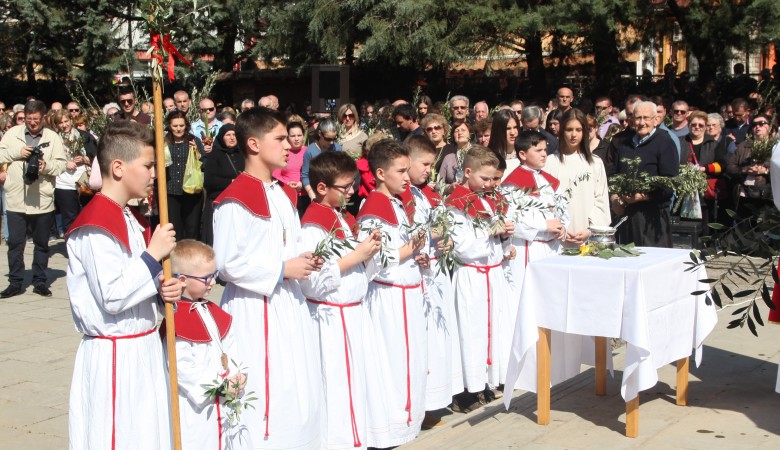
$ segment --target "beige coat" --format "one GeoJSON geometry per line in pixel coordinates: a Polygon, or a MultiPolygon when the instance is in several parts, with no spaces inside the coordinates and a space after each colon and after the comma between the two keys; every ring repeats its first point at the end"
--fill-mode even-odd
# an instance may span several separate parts
{"type": "Polygon", "coordinates": [[[28,214],[40,214],[54,211],[54,200],[55,178],[66,169],[67,160],[62,140],[56,132],[44,128],[40,143],[49,142],[49,146],[42,150],[45,167],[36,181],[30,185],[25,185],[23,175],[27,164],[21,157],[22,148],[26,146],[24,133],[26,129],[26,125],[18,125],[9,129],[0,142],[0,164],[8,162],[7,177],[4,187],[6,193],[7,211],[28,214]]]}

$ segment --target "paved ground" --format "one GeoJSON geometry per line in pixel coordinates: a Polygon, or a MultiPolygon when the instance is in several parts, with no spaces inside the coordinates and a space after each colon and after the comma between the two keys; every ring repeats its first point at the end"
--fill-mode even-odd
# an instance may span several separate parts
{"type": "MultiPolygon", "coordinates": [[[[731,309],[720,312],[720,324],[706,342],[702,367],[692,369],[688,408],[674,405],[675,370],[672,365],[661,369],[659,385],[641,394],[639,439],[630,439],[623,437],[625,418],[624,405],[619,395],[620,370],[608,384],[608,397],[593,396],[593,370],[589,369],[574,379],[554,388],[552,392],[552,421],[548,427],[535,425],[535,395],[518,392],[508,414],[499,401],[468,415],[450,414],[444,427],[425,432],[405,449],[473,448],[486,449],[519,448],[626,448],[630,447],[710,449],[778,448],[780,444],[780,395],[773,392],[780,352],[780,325],[759,328],[760,338],[753,337],[747,330],[725,330],[731,309]]],[[[0,387],[0,449],[62,449],[67,447],[67,406],[74,356],[80,337],[73,327],[66,291],[64,247],[61,242],[55,245],[50,267],[52,299],[33,295],[31,286],[23,296],[0,301],[0,387]]],[[[6,245],[0,247],[0,273],[7,273],[6,245]]],[[[625,348],[616,348],[616,367],[621,367],[625,348]]],[[[29,268],[31,249],[29,245],[25,256],[29,268]]],[[[217,290],[212,295],[218,299],[221,292],[217,290]]],[[[3,279],[0,290],[6,287],[3,279]]]]}

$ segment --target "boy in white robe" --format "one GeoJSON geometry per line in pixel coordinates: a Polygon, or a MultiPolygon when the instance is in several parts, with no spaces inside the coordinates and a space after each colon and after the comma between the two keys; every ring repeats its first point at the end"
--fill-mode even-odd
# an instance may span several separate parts
{"type": "Polygon", "coordinates": [[[411,228],[414,211],[405,207],[397,195],[410,188],[408,172],[410,163],[407,149],[395,140],[385,139],[375,144],[368,156],[368,162],[376,180],[377,189],[369,194],[358,213],[359,239],[364,239],[379,229],[383,241],[382,250],[373,257],[382,269],[369,285],[364,303],[367,311],[364,329],[366,354],[367,422],[367,443],[369,447],[384,448],[398,446],[410,441],[419,433],[425,410],[425,392],[427,369],[427,342],[421,268],[428,268],[427,256],[419,253],[426,241],[425,233],[411,228]]]}
{"type": "Polygon", "coordinates": [[[353,159],[344,152],[325,152],[311,160],[309,175],[316,199],[307,209],[301,221],[304,248],[313,252],[321,245],[327,253],[323,267],[301,283],[302,290],[319,325],[322,367],[324,381],[327,429],[325,447],[329,449],[366,448],[366,419],[365,352],[363,344],[363,299],[366,294],[369,281],[379,270],[372,257],[380,250],[382,236],[377,232],[358,242],[354,237],[355,219],[350,213],[340,210],[352,193],[357,167],[353,159]]]}
{"type": "MultiPolygon", "coordinates": [[[[230,330],[232,317],[218,306],[206,299],[216,281],[216,264],[212,248],[203,242],[188,239],[178,242],[171,256],[173,274],[186,285],[174,316],[175,325],[177,366],[183,450],[252,449],[247,430],[240,424],[230,424],[229,418],[234,412],[225,403],[225,394],[235,397],[241,396],[246,383],[247,375],[240,372],[240,361],[235,360],[235,340],[230,330]],[[220,387],[221,395],[206,395],[207,386],[220,387]]],[[[167,353],[166,336],[162,332],[164,348],[167,353]]]]}
{"type": "Polygon", "coordinates": [[[169,449],[172,445],[166,370],[161,343],[156,328],[159,319],[158,288],[164,301],[177,301],[181,293],[181,282],[174,277],[162,283],[160,260],[168,255],[175,246],[175,233],[171,224],[158,227],[152,236],[144,217],[126,206],[129,200],[146,197],[152,192],[155,175],[154,137],[150,129],[134,122],[117,122],[109,126],[99,145],[97,158],[104,181],[102,189],[81,212],[67,234],[68,267],[67,283],[73,318],[77,330],[84,335],[77,351],[70,394],[69,415],[69,445],[72,450],[97,449],[169,449]]]}
{"type": "Polygon", "coordinates": [[[295,204],[297,193],[292,189],[273,180],[271,172],[286,166],[289,146],[283,114],[263,108],[256,108],[243,113],[235,125],[239,148],[246,160],[245,169],[215,201],[214,216],[214,247],[220,278],[226,282],[221,307],[234,317],[232,327],[237,344],[237,357],[252,375],[247,381],[246,392],[253,392],[258,399],[255,408],[242,411],[241,423],[246,426],[255,448],[293,449],[310,449],[320,445],[321,409],[323,398],[319,342],[316,325],[298,283],[318,268],[318,261],[308,252],[304,252],[300,240],[300,223],[295,204]]]}
{"type": "Polygon", "coordinates": [[[464,157],[464,178],[461,184],[456,185],[446,202],[452,216],[452,229],[455,254],[462,263],[456,266],[453,282],[460,337],[461,352],[466,392],[456,396],[456,408],[466,413],[493,398],[489,388],[503,384],[508,362],[512,331],[507,329],[502,318],[509,308],[508,297],[513,294],[503,271],[502,262],[511,252],[510,238],[514,231],[514,224],[503,217],[504,206],[499,203],[493,191],[499,160],[493,152],[481,146],[473,146],[464,157]]]}
{"type": "MultiPolygon", "coordinates": [[[[423,271],[424,292],[426,304],[428,347],[428,373],[426,387],[426,411],[433,411],[445,408],[452,403],[452,396],[463,391],[462,370],[460,355],[459,339],[452,287],[450,276],[439,268],[442,242],[441,230],[431,229],[434,216],[446,209],[439,194],[427,182],[438,151],[426,136],[411,136],[406,143],[410,151],[410,189],[403,191],[399,196],[404,204],[414,206],[414,222],[428,229],[428,244],[420,251],[430,256],[430,269],[423,271]]],[[[442,425],[444,421],[434,414],[427,413],[422,425],[424,429],[442,425]]]]}
{"type": "Polygon", "coordinates": [[[521,290],[526,266],[531,261],[558,253],[568,225],[568,206],[565,196],[558,194],[559,180],[543,170],[547,156],[547,142],[544,136],[537,131],[524,131],[518,136],[515,146],[521,165],[506,177],[502,183],[502,188],[508,203],[508,215],[515,224],[515,231],[512,237],[512,243],[518,250],[518,257],[508,262],[512,273],[518,298],[521,290]]]}

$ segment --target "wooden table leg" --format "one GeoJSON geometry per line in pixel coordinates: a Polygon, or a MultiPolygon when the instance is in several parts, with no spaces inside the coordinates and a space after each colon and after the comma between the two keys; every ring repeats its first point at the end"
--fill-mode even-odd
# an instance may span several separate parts
{"type": "Polygon", "coordinates": [[[607,342],[606,337],[595,336],[595,342],[596,384],[595,389],[596,395],[602,396],[606,395],[606,368],[607,346],[607,342]]]}
{"type": "Polygon", "coordinates": [[[539,339],[537,343],[537,423],[540,425],[547,425],[550,421],[550,361],[550,337],[551,333],[549,329],[539,327],[539,339]]]}
{"type": "Polygon", "coordinates": [[[639,395],[634,399],[626,402],[626,437],[636,438],[638,436],[639,428],[639,395]]]}
{"type": "Polygon", "coordinates": [[[689,365],[689,358],[685,357],[677,361],[677,377],[676,400],[677,405],[682,406],[687,406],[688,383],[689,365]]]}

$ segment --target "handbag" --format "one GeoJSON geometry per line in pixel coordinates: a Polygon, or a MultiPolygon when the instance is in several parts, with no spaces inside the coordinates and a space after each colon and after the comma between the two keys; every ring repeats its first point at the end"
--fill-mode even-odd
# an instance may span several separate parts
{"type": "Polygon", "coordinates": [[[202,169],[202,163],[200,160],[200,156],[195,146],[189,146],[189,152],[184,174],[183,183],[183,192],[190,194],[197,194],[203,191],[204,179],[202,169]]]}
{"type": "Polygon", "coordinates": [[[77,181],[77,189],[80,196],[94,196],[95,192],[90,186],[90,170],[85,170],[77,181]]]}

